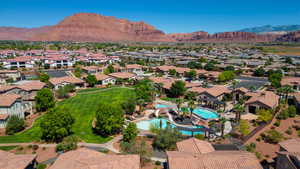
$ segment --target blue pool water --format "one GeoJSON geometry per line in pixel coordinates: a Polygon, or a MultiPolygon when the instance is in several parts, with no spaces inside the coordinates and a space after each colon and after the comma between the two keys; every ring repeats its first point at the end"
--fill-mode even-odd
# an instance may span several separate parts
{"type": "Polygon", "coordinates": [[[193,110],[193,113],[205,119],[214,119],[219,118],[219,115],[215,112],[210,111],[205,109],[197,108],[193,110]]]}
{"type": "MultiPolygon", "coordinates": [[[[168,120],[164,119],[155,118],[155,119],[143,121],[141,121],[137,123],[137,127],[138,129],[147,130],[147,131],[150,130],[150,126],[153,125],[157,126],[158,128],[160,125],[160,120],[162,124],[162,128],[166,128],[168,120]]],[[[184,135],[192,136],[192,132],[190,131],[182,130],[178,130],[184,135]]],[[[200,134],[205,134],[202,132],[194,132],[193,134],[195,135],[200,134]]],[[[201,126],[193,126],[193,128],[204,128],[201,126]]],[[[175,125],[171,124],[172,127],[176,127],[175,125]]]]}
{"type": "Polygon", "coordinates": [[[156,104],[155,107],[156,109],[163,108],[169,108],[173,106],[161,104],[156,104]]]}

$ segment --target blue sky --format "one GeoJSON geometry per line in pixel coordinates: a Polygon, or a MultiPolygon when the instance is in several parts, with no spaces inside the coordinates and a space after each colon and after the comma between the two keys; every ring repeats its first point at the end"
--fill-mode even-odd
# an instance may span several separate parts
{"type": "Polygon", "coordinates": [[[300,24],[300,0],[237,0],[146,0],[8,0],[2,1],[0,7],[0,26],[35,27],[49,25],[53,25],[57,23],[67,16],[80,12],[88,12],[128,19],[134,21],[144,21],[167,33],[180,32],[190,32],[203,30],[211,33],[227,31],[232,31],[255,26],[260,26],[268,24],[275,25],[296,24],[300,24]]]}

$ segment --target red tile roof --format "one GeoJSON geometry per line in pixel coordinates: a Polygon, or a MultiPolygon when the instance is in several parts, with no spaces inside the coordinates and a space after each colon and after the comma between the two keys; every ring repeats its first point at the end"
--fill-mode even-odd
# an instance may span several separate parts
{"type": "Polygon", "coordinates": [[[59,156],[57,160],[55,162],[50,168],[51,169],[140,169],[140,159],[138,155],[108,155],[92,150],[85,148],[81,148],[79,149],[67,152],[59,156]]]}
{"type": "Polygon", "coordinates": [[[258,93],[252,94],[251,98],[245,102],[245,104],[249,104],[257,102],[261,103],[269,107],[270,108],[274,108],[278,105],[279,101],[279,96],[272,92],[268,91],[263,91],[258,93]]]}
{"type": "Polygon", "coordinates": [[[127,79],[135,77],[136,75],[132,73],[126,72],[115,72],[117,73],[112,73],[108,75],[116,78],[127,79]]]}
{"type": "Polygon", "coordinates": [[[0,150],[0,168],[3,169],[24,169],[34,161],[36,157],[36,155],[29,155],[25,154],[20,155],[16,155],[12,153],[0,150]]]}
{"type": "Polygon", "coordinates": [[[300,77],[283,77],[281,81],[281,85],[292,85],[290,86],[296,85],[300,85],[300,77]]]}
{"type": "Polygon", "coordinates": [[[291,139],[280,142],[279,145],[283,148],[288,152],[291,152],[300,153],[300,138],[294,138],[296,139],[291,139]]]}
{"type": "Polygon", "coordinates": [[[0,96],[0,106],[3,107],[9,107],[15,102],[16,102],[17,99],[21,98],[21,96],[16,94],[3,94],[1,95],[0,96]]]}
{"type": "Polygon", "coordinates": [[[70,76],[63,76],[65,77],[54,78],[50,78],[49,82],[54,85],[56,85],[64,82],[74,84],[79,84],[84,83],[84,81],[78,78],[70,76]]]}
{"type": "Polygon", "coordinates": [[[112,78],[110,76],[103,74],[98,73],[96,74],[95,75],[97,80],[100,81],[110,78],[112,78]]]}
{"type": "Polygon", "coordinates": [[[201,153],[199,154],[208,153],[215,151],[214,147],[209,143],[210,142],[200,140],[195,138],[189,138],[191,139],[187,139],[180,142],[177,142],[177,145],[178,151],[188,153],[201,153]]]}
{"type": "Polygon", "coordinates": [[[171,151],[167,152],[169,169],[263,169],[255,155],[252,153],[247,152],[243,151],[216,151],[208,153],[202,154],[197,154],[181,152],[169,152],[171,151]]]}

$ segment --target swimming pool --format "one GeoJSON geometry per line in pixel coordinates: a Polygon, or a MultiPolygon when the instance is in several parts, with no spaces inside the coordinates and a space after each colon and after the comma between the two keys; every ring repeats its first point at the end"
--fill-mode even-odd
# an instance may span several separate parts
{"type": "Polygon", "coordinates": [[[210,111],[205,109],[199,108],[197,108],[193,110],[193,113],[205,119],[215,119],[219,118],[219,115],[215,112],[210,111]]]}
{"type": "MultiPolygon", "coordinates": [[[[154,125],[158,127],[159,127],[161,122],[162,128],[166,128],[167,126],[168,120],[164,119],[156,118],[155,119],[147,120],[138,122],[137,124],[137,128],[143,130],[149,131],[152,124],[153,125],[154,125]]],[[[194,132],[192,133],[191,131],[183,130],[178,130],[184,135],[192,136],[191,135],[193,134],[194,135],[201,134],[205,134],[202,132],[194,132]]],[[[203,128],[203,126],[194,126],[191,128],[203,128]]],[[[171,124],[172,127],[177,127],[173,124],[171,124]]]]}
{"type": "Polygon", "coordinates": [[[163,108],[169,108],[173,106],[162,104],[156,104],[155,107],[156,109],[163,108]]]}

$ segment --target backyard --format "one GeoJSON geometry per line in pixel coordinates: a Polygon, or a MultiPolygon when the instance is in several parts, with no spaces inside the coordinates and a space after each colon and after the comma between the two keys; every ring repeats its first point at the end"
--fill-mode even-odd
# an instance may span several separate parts
{"type": "MultiPolygon", "coordinates": [[[[73,129],[74,135],[79,137],[83,142],[92,143],[103,143],[108,141],[112,138],[109,137],[105,138],[94,134],[92,130],[92,122],[96,111],[98,107],[99,103],[116,104],[122,103],[125,100],[135,95],[134,90],[127,88],[110,88],[112,89],[99,90],[95,90],[91,91],[92,90],[82,91],[75,96],[65,100],[58,103],[57,106],[65,107],[71,110],[71,113],[75,119],[75,124],[73,125],[73,129]]],[[[0,136],[0,143],[14,143],[31,142],[35,142],[40,141],[41,134],[39,124],[43,116],[42,116],[37,119],[33,125],[33,127],[25,131],[16,134],[11,136],[0,136]]]]}

